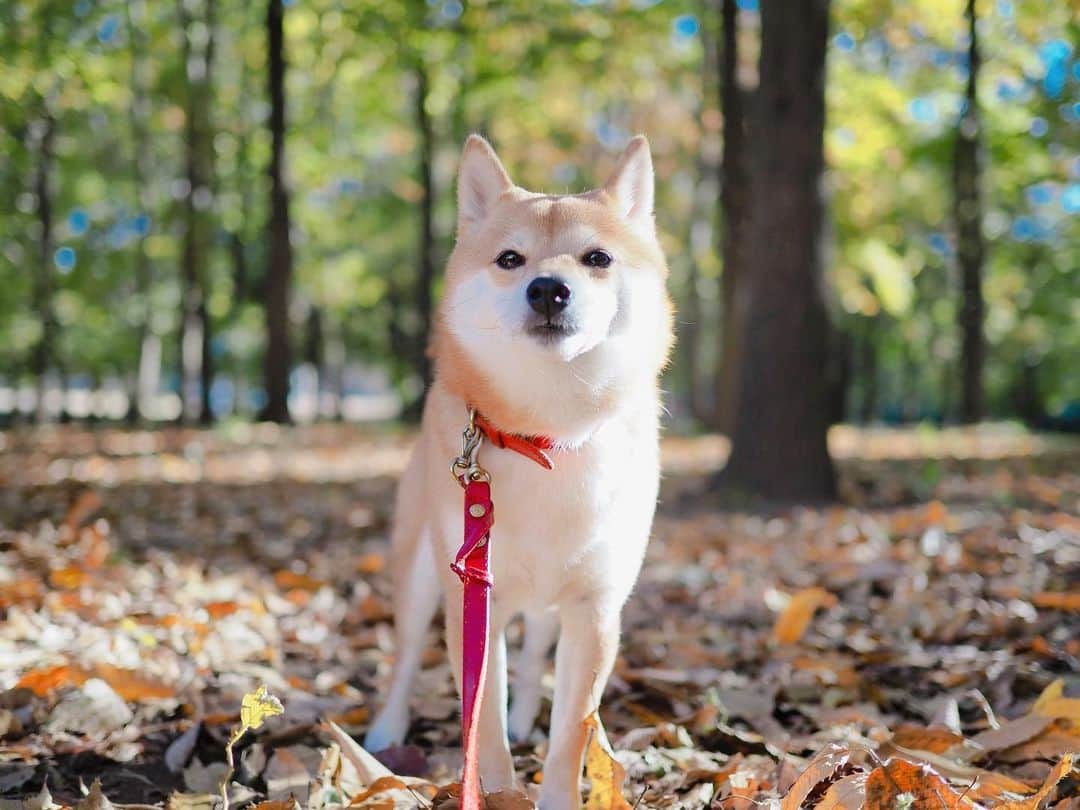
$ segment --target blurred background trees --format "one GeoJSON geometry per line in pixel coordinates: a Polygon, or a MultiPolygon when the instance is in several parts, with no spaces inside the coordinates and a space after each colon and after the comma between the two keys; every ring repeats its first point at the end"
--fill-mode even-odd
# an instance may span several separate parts
{"type": "Polygon", "coordinates": [[[579,191],[597,183],[632,132],[649,134],[658,173],[658,220],[672,268],[682,343],[666,384],[676,424],[732,432],[747,449],[775,443],[791,452],[769,465],[809,464],[806,447],[818,447],[814,479],[824,481],[823,427],[840,420],[899,422],[1017,418],[1036,425],[1075,423],[1080,390],[1074,362],[1080,348],[1077,284],[1080,249],[1080,32],[1070,5],[1028,0],[833,0],[827,10],[816,0],[813,32],[791,22],[796,4],[775,0],[761,13],[757,0],[541,0],[537,2],[313,0],[254,4],[225,0],[19,0],[0,7],[0,422],[71,419],[154,420],[377,418],[412,412],[429,372],[424,353],[442,264],[452,244],[454,170],[463,136],[477,130],[492,138],[519,183],[553,191],[579,191]],[[817,39],[814,68],[779,64],[812,33],[817,39]],[[786,215],[790,194],[803,195],[802,214],[786,215]]]}

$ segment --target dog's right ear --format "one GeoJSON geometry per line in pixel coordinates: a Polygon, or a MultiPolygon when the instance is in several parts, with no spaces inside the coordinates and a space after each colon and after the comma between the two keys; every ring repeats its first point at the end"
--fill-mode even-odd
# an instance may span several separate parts
{"type": "Polygon", "coordinates": [[[459,170],[457,195],[458,203],[458,234],[464,233],[484,219],[500,195],[513,187],[511,179],[490,144],[481,136],[473,134],[466,141],[463,151],[459,170]]]}

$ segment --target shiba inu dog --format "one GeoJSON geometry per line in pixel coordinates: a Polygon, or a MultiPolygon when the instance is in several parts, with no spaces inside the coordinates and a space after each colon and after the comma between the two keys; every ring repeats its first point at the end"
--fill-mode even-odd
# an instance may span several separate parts
{"type": "Polygon", "coordinates": [[[448,566],[462,540],[462,491],[448,472],[471,408],[504,434],[546,438],[554,468],[548,470],[505,448],[482,444],[479,461],[490,472],[496,520],[491,543],[492,598],[487,677],[479,723],[479,769],[484,791],[511,789],[515,772],[506,732],[521,740],[530,733],[539,709],[546,654],[556,638],[555,686],[540,806],[544,810],[578,808],[586,733],[582,723],[597,706],[617,653],[621,609],[638,576],[653,518],[659,484],[659,377],[672,343],[672,310],[665,286],[667,270],[653,220],[654,182],[650,150],[644,137],[633,138],[604,187],[575,196],[534,193],[515,186],[490,145],[477,135],[465,143],[459,172],[457,242],[448,262],[445,292],[433,338],[435,377],[426,401],[420,435],[398,493],[392,555],[397,650],[392,682],[384,705],[364,743],[372,751],[402,742],[409,727],[409,696],[419,665],[427,628],[444,593],[447,643],[459,688],[461,684],[462,586],[448,566]],[[518,613],[525,616],[525,644],[515,672],[514,705],[507,716],[508,695],[505,626],[518,613]]]}

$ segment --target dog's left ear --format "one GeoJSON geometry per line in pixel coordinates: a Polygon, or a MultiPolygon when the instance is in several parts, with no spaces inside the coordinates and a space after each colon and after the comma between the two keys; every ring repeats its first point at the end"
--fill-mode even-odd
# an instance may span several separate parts
{"type": "Polygon", "coordinates": [[[637,135],[630,142],[624,151],[611,177],[604,186],[604,190],[611,196],[620,214],[634,224],[651,229],[655,227],[653,218],[654,198],[654,172],[648,142],[644,135],[637,135]]]}

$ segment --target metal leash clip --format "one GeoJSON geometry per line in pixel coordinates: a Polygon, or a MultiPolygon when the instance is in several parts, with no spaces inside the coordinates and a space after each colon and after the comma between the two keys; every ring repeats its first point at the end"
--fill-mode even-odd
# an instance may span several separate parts
{"type": "Polygon", "coordinates": [[[470,482],[479,481],[485,481],[490,482],[490,474],[477,463],[478,452],[484,437],[483,433],[476,424],[476,409],[470,409],[468,426],[462,432],[462,453],[451,462],[450,469],[453,478],[464,487],[470,482]]]}

